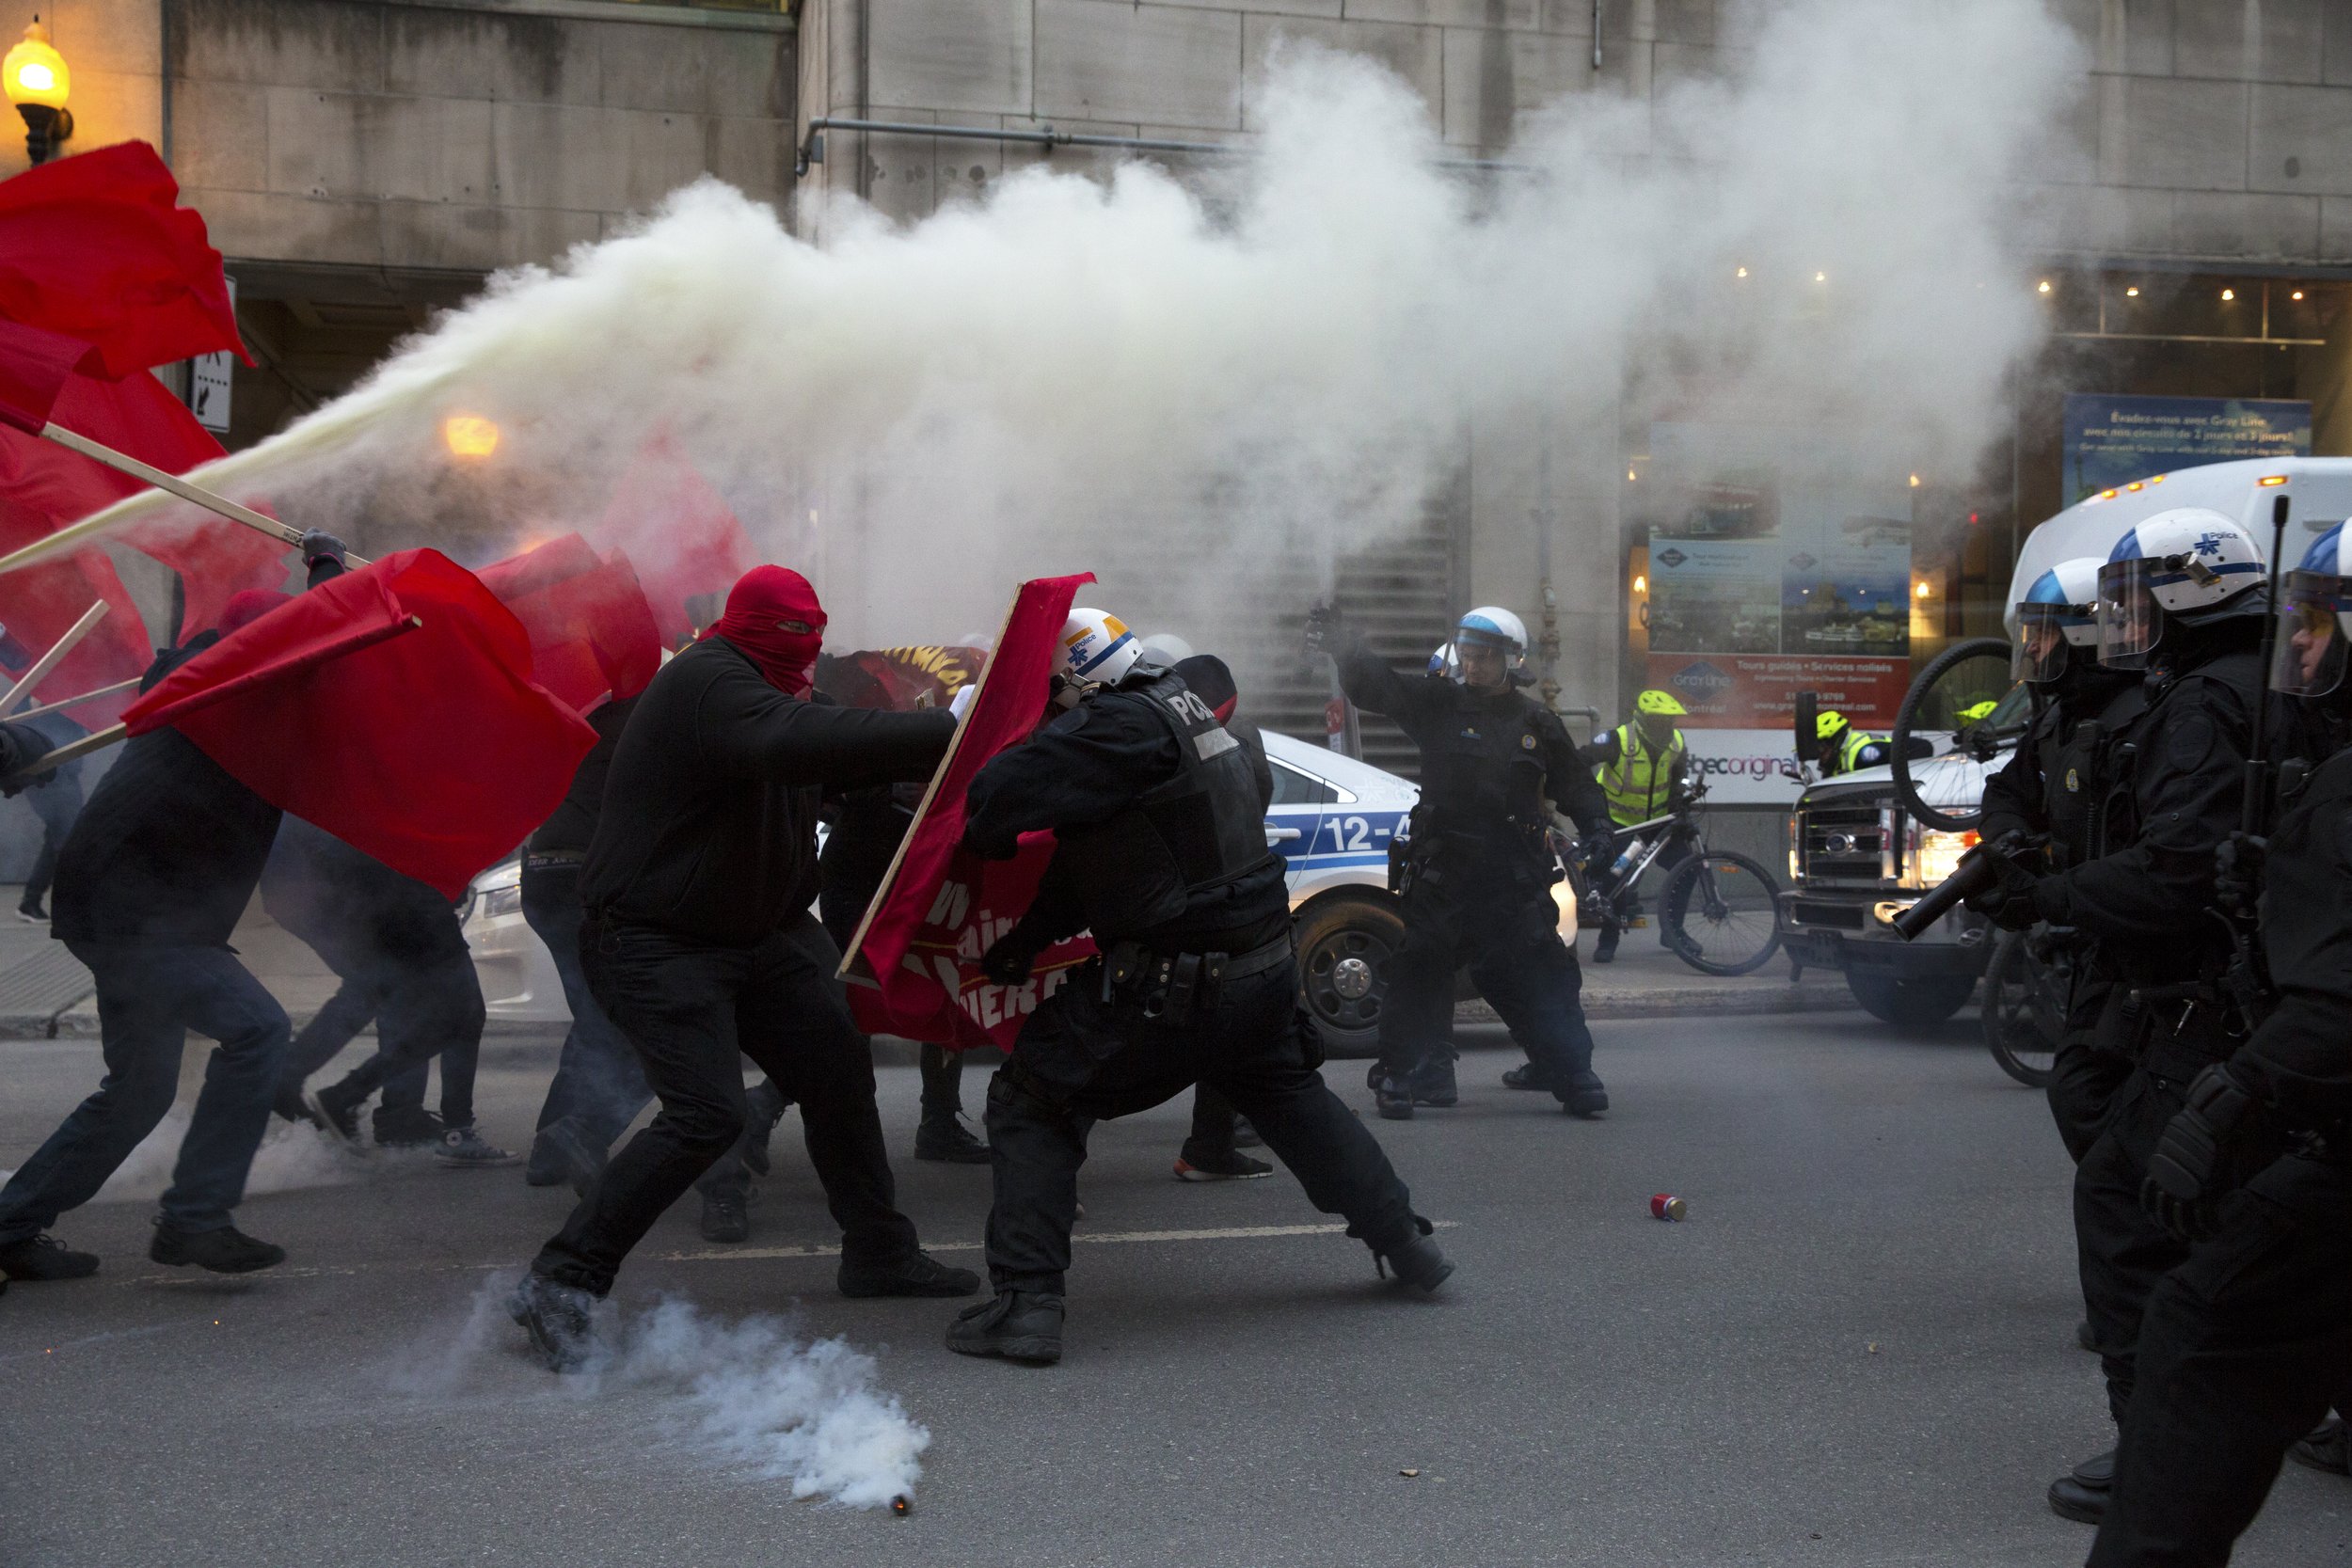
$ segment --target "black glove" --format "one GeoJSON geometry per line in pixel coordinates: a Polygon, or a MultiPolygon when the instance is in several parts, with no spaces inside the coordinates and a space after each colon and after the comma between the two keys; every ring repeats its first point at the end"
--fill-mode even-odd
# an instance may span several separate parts
{"type": "Polygon", "coordinates": [[[1989,888],[1963,900],[1967,908],[1988,918],[2002,930],[2025,931],[2042,918],[2035,895],[2042,878],[2013,858],[1988,848],[1984,854],[1997,879],[1989,888]]]}
{"type": "Polygon", "coordinates": [[[2217,895],[2223,908],[2250,915],[2255,911],[2263,886],[2268,844],[2266,838],[2236,831],[2216,848],[2217,895]]]}
{"type": "Polygon", "coordinates": [[[1329,652],[1335,654],[1348,642],[1350,628],[1336,606],[1317,605],[1311,610],[1307,618],[1304,635],[1304,650],[1310,656],[1329,652]]]}
{"type": "Polygon", "coordinates": [[[1572,852],[1575,861],[1591,872],[1605,871],[1613,862],[1614,834],[1607,830],[1598,830],[1586,835],[1577,843],[1572,852]]]}
{"type": "Polygon", "coordinates": [[[2175,1237],[2191,1243],[2212,1235],[2219,1197],[2244,1179],[2246,1147],[2260,1125],[2260,1103],[2223,1063],[2206,1068],[2188,1086],[2185,1107],[2169,1122],[2151,1159],[2141,1192],[2142,1207],[2175,1237]]]}
{"type": "Polygon", "coordinates": [[[982,955],[980,966],[984,974],[993,982],[1009,986],[1021,984],[1030,976],[1037,953],[1017,924],[1014,928],[997,939],[982,955]]]}
{"type": "Polygon", "coordinates": [[[310,530],[303,532],[296,544],[306,567],[314,565],[322,559],[331,560],[338,567],[347,567],[347,546],[336,536],[320,530],[310,530]]]}

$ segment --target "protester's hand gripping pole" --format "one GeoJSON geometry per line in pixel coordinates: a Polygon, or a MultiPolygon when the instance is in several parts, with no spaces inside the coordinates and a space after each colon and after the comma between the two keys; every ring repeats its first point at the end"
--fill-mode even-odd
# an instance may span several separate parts
{"type": "Polygon", "coordinates": [[[0,699],[0,717],[5,717],[78,644],[109,610],[103,599],[94,602],[58,640],[0,699]]]}
{"type": "Polygon", "coordinates": [[[64,764],[101,751],[128,737],[127,723],[119,722],[105,730],[95,733],[47,752],[16,773],[8,776],[10,780],[34,777],[64,764]]]}
{"type": "MultiPolygon", "coordinates": [[[[836,977],[848,978],[872,922],[886,902],[896,881],[909,845],[914,841],[916,830],[928,816],[940,788],[955,762],[969,724],[960,721],[895,851],[885,873],[873,894],[836,969],[836,977]]],[[[971,706],[976,706],[994,666],[1021,601],[1018,588],[990,648],[980,673],[973,685],[974,696],[971,706]]]]}
{"type": "MultiPolygon", "coordinates": [[[[292,547],[303,538],[303,531],[52,422],[40,432],[42,437],[217,515],[267,534],[292,547]]],[[[0,575],[35,564],[78,548],[114,529],[112,509],[56,531],[0,558],[0,575]]],[[[369,564],[358,555],[347,555],[347,563],[354,566],[369,564]]]]}

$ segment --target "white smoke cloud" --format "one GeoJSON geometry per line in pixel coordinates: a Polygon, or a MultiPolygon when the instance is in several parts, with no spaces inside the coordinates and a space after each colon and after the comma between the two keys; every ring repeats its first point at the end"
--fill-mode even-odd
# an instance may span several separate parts
{"type": "MultiPolygon", "coordinates": [[[[1185,176],[1131,164],[1104,182],[1034,166],[912,226],[850,205],[827,211],[812,245],[742,195],[707,180],[677,193],[632,231],[500,279],[344,398],[216,470],[225,487],[304,523],[367,530],[376,546],[466,535],[474,543],[592,522],[647,432],[662,422],[780,559],[809,569],[834,608],[836,642],[871,645],[991,625],[1014,577],[1089,566],[1138,622],[1212,626],[1277,588],[1278,568],[1398,531],[1459,462],[1467,432],[1528,429],[1583,469],[1615,467],[1619,436],[1651,416],[1800,419],[1893,463],[1962,472],[2003,420],[2003,378],[2039,341],[2034,301],[2012,269],[2011,190],[2044,149],[2077,76],[2074,43],[2036,0],[1799,0],[1777,10],[1714,78],[1661,82],[1651,99],[1578,92],[1526,119],[1508,158],[1528,172],[1468,176],[1446,167],[1424,105],[1400,80],[1358,56],[1285,50],[1251,101],[1259,155],[1185,176]],[[438,432],[456,412],[494,418],[504,438],[486,462],[453,461],[438,432]]],[[[1613,558],[1605,513],[1590,544],[1613,558]]]]}
{"type": "MultiPolygon", "coordinates": [[[[246,1196],[347,1183],[420,1169],[432,1163],[429,1153],[420,1150],[377,1150],[365,1158],[332,1147],[316,1128],[273,1120],[248,1171],[246,1196]]],[[[174,1107],[118,1167],[92,1202],[153,1201],[167,1188],[192,1117],[189,1108],[174,1107]]],[[[0,1185],[14,1173],[0,1168],[0,1185]]]]}

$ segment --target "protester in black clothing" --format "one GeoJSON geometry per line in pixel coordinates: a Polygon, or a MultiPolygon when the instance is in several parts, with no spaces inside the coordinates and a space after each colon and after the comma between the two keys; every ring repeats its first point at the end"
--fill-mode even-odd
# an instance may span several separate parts
{"type": "Polygon", "coordinates": [[[1408,1282],[1432,1290],[1451,1272],[1384,1153],[1316,1075],[1321,1045],[1298,1003],[1282,863],[1264,847],[1262,793],[1248,754],[1177,675],[1138,660],[1133,638],[1114,617],[1073,610],[1057,652],[1063,714],[986,765],[968,790],[965,847],[986,858],[1010,858],[1023,832],[1053,829],[1058,844],[1029,911],[983,958],[998,984],[1021,985],[1041,951],[1086,928],[1102,955],[1064,975],[1037,1004],[989,1091],[987,1120],[995,1166],[986,1252],[996,1298],[961,1313],[946,1333],[950,1349],[1039,1364],[1058,1360],[1076,1182],[1091,1122],[1155,1106],[1197,1081],[1207,1081],[1241,1110],[1323,1212],[1345,1215],[1349,1229],[1408,1282]]]}
{"type": "MultiPolygon", "coordinates": [[[[253,1272],[284,1260],[284,1249],[241,1233],[230,1222],[266,1124],[291,1031],[283,1008],[238,960],[228,942],[257,885],[281,815],[168,725],[130,740],[95,789],[60,854],[52,932],[92,972],[106,1077],[0,1191],[0,1269],[15,1279],[69,1279],[95,1272],[97,1257],[71,1250],[45,1233],[62,1212],[87,1202],[171,1107],[189,1029],[217,1040],[149,1248],[152,1260],[227,1273],[253,1272]]],[[[313,585],[342,571],[342,546],[315,531],[300,542],[313,585]]],[[[212,630],[158,656],[142,683],[148,689],[223,635],[212,630]]],[[[232,598],[221,626],[233,631],[284,598],[251,591],[232,598]]]]}
{"type": "MultiPolygon", "coordinates": [[[[54,878],[59,851],[79,815],[84,802],[82,760],[76,757],[33,779],[24,789],[24,798],[42,825],[42,838],[20,897],[19,917],[29,923],[47,923],[45,900],[54,878]]],[[[43,737],[53,751],[84,737],[90,732],[60,711],[36,716],[22,722],[43,737]]]]}
{"type": "Polygon", "coordinates": [[[551,1368],[575,1368],[588,1348],[588,1309],[658,1216],[743,1134],[746,1112],[739,1057],[748,1053],[801,1108],[810,1158],[844,1233],[837,1285],[850,1296],[970,1294],[977,1280],[922,1253],[912,1223],[898,1212],[876,1108],[871,1056],[834,974],[839,952],[806,909],[816,891],[815,830],[819,792],[929,776],[956,725],[949,713],[843,709],[804,700],[825,616],[799,574],[766,565],[745,574],[705,639],[663,666],[641,699],[615,751],[583,877],[582,963],[595,996],[634,1046],[662,1109],[609,1164],[561,1231],[545,1245],[513,1301],[514,1313],[551,1368]]]}
{"type": "MultiPolygon", "coordinates": [[[[2139,1330],[2138,1381],[2122,1426],[2113,1493],[2090,1560],[2092,1568],[2222,1564],[2265,1501],[2284,1454],[2352,1380],[2352,1054],[2346,1048],[2352,1010],[2352,752],[2337,752],[2291,800],[2270,840],[2233,838],[2227,866],[2238,881],[2260,880],[2260,940],[2274,1000],[2250,1039],[2196,1079],[2153,1150],[2143,1199],[2187,1250],[2152,1291],[2139,1330]]],[[[2273,680],[2344,717],[2344,641],[2352,632],[2352,587],[2334,553],[2342,533],[2330,530],[2285,583],[2283,614],[2291,618],[2273,680]]]]}
{"type": "Polygon", "coordinates": [[[486,1014],[479,982],[454,908],[438,891],[397,871],[304,819],[285,817],[260,882],[263,908],[279,926],[312,948],[342,981],[336,993],[294,1039],[279,1078],[277,1104],[281,1115],[306,1112],[326,1130],[356,1147],[358,1107],[381,1086],[389,1103],[375,1115],[378,1143],[432,1143],[437,1159],[456,1166],[486,1167],[513,1163],[516,1157],[483,1139],[475,1126],[472,1090],[486,1014]],[[377,1050],[337,1083],[306,1094],[305,1082],[340,1053],[371,1019],[378,1023],[377,1050]],[[422,1109],[421,1075],[437,1055],[442,1064],[442,1112],[437,1128],[422,1109]]]}
{"type": "Polygon", "coordinates": [[[1333,650],[1343,691],[1356,705],[1393,720],[1422,751],[1423,779],[1403,889],[1406,937],[1387,964],[1388,988],[1380,1013],[1380,1061],[1372,1085],[1380,1117],[1409,1119],[1417,1104],[1452,1106],[1457,1095],[1450,1037],[1455,971],[1464,966],[1566,1112],[1590,1118],[1608,1109],[1607,1091],[1592,1068],[1593,1041],[1580,1005],[1581,973],[1574,953],[1560,938],[1551,887],[1560,878],[1547,838],[1555,802],[1590,840],[1610,827],[1608,801],[1556,716],[1516,689],[1514,669],[1524,655],[1524,630],[1511,612],[1486,606],[1463,616],[1452,645],[1454,679],[1401,676],[1328,611],[1319,611],[1310,629],[1311,646],[1333,650]]]}

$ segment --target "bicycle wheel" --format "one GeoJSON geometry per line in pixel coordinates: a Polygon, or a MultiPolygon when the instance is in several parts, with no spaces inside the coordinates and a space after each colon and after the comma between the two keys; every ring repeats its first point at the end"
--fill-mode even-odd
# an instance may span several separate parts
{"type": "Polygon", "coordinates": [[[1912,683],[1899,708],[1891,738],[1891,768],[1899,802],[1923,825],[1951,832],[1971,830],[1981,819],[1983,766],[2025,726],[1968,724],[1959,717],[1966,709],[2005,697],[2012,688],[2010,643],[1999,638],[1970,638],[1938,654],[1912,683]],[[1915,759],[1910,754],[1915,732],[1959,732],[1966,725],[1962,741],[1931,757],[1915,759]]]}
{"type": "Polygon", "coordinates": [[[1769,870],[1754,859],[1731,852],[1705,851],[1692,855],[1671,874],[1660,907],[1668,946],[1684,961],[1701,973],[1722,976],[1743,975],[1762,967],[1778,950],[1781,939],[1777,920],[1777,885],[1769,870]]]}
{"type": "Polygon", "coordinates": [[[1985,1041],[1995,1062],[2007,1075],[2027,1087],[2043,1088],[2049,1085],[2063,1019],[2064,975],[2036,958],[2024,932],[2009,932],[1998,941],[1986,970],[1980,1017],[1985,1041]]]}

